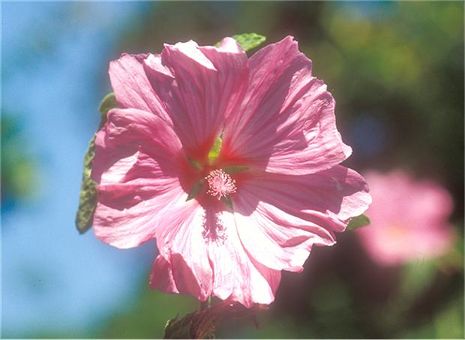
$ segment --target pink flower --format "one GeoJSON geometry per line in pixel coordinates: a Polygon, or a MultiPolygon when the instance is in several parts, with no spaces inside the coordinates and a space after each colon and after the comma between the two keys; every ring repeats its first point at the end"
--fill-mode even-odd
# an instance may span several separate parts
{"type": "Polygon", "coordinates": [[[292,37],[287,37],[281,41],[265,47],[249,58],[233,39],[225,38],[218,48],[210,46],[199,47],[194,41],[165,46],[161,54],[125,55],[110,64],[109,74],[119,107],[110,111],[106,123],[96,136],[96,154],[93,164],[93,177],[98,183],[98,203],[94,218],[95,236],[118,248],[130,248],[155,238],[159,253],[154,263],[150,285],[163,291],[190,294],[204,301],[211,295],[239,302],[248,307],[255,303],[268,304],[272,302],[280,280],[281,270],[300,271],[313,245],[334,245],[336,233],[344,230],[349,219],[364,212],[371,200],[364,179],[354,171],[338,165],[351,154],[351,149],[343,143],[335,125],[334,100],[323,82],[312,76],[310,60],[301,53],[292,37]]]}
{"type": "Polygon", "coordinates": [[[421,260],[442,255],[451,247],[453,239],[453,230],[447,221],[452,209],[452,201],[448,192],[437,184],[427,181],[417,181],[401,171],[395,171],[384,175],[376,172],[369,172],[366,176],[367,180],[370,185],[373,202],[367,213],[372,223],[365,228],[357,229],[358,234],[363,245],[372,259],[380,265],[397,265],[410,261],[421,260]]]}

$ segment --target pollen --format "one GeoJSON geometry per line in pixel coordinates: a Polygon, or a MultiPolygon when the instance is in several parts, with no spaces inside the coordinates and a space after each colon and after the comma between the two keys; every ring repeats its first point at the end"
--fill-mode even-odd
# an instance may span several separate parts
{"type": "Polygon", "coordinates": [[[217,169],[212,171],[204,178],[207,180],[209,187],[208,194],[215,197],[219,200],[223,197],[227,197],[231,194],[236,192],[236,183],[234,179],[228,174],[221,169],[217,169]]]}

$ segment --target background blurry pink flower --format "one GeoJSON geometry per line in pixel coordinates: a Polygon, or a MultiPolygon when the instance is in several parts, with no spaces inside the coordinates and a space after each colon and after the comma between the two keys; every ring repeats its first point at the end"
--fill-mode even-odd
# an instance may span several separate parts
{"type": "Polygon", "coordinates": [[[151,285],[167,292],[188,293],[203,301],[212,295],[239,302],[248,307],[256,303],[267,304],[272,302],[281,277],[281,270],[301,271],[313,245],[334,245],[335,233],[343,231],[349,219],[364,212],[371,200],[364,179],[354,171],[338,165],[351,154],[351,149],[343,143],[336,128],[334,111],[335,101],[323,82],[312,76],[310,60],[301,53],[292,36],[262,49],[249,58],[233,39],[225,38],[218,48],[210,46],[200,47],[193,41],[165,46],[160,55],[125,55],[110,64],[110,77],[119,107],[109,112],[106,123],[98,133],[92,175],[98,184],[98,202],[93,223],[96,236],[105,242],[120,248],[135,247],[146,241],[156,238],[159,254],[153,266],[151,285]]]}
{"type": "Polygon", "coordinates": [[[448,218],[452,210],[452,200],[448,192],[438,184],[428,181],[418,181],[401,171],[394,171],[387,174],[375,172],[368,172],[365,177],[370,186],[370,192],[373,198],[373,202],[367,212],[371,222],[369,226],[356,230],[363,245],[373,260],[382,265],[395,265],[410,261],[414,261],[443,255],[451,247],[454,236],[452,227],[448,222],[448,218]]]}

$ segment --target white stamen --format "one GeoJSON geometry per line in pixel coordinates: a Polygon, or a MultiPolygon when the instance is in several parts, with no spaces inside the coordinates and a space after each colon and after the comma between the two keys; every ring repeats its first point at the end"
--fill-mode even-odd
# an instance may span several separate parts
{"type": "Polygon", "coordinates": [[[230,175],[226,173],[221,169],[217,169],[210,172],[206,177],[209,187],[207,193],[217,198],[218,200],[231,194],[236,192],[236,183],[234,179],[230,175]]]}

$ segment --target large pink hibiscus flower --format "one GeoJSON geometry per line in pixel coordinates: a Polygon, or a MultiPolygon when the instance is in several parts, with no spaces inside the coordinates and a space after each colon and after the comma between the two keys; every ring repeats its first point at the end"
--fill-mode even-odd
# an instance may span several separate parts
{"type": "Polygon", "coordinates": [[[206,46],[200,47],[193,41],[165,46],[161,54],[125,55],[110,64],[109,74],[119,107],[109,111],[105,124],[97,134],[92,176],[98,184],[98,200],[93,223],[96,237],[118,248],[135,247],[148,240],[156,239],[159,254],[155,260],[151,277],[152,286],[168,292],[188,293],[203,301],[212,295],[251,307],[254,303],[267,304],[272,302],[280,280],[281,270],[300,271],[313,245],[334,245],[336,233],[345,229],[349,219],[364,212],[371,201],[364,179],[354,171],[338,165],[351,154],[351,149],[343,143],[335,125],[335,101],[322,81],[312,76],[311,61],[301,52],[291,36],[264,48],[249,58],[232,38],[225,38],[218,47],[206,46]]]}

